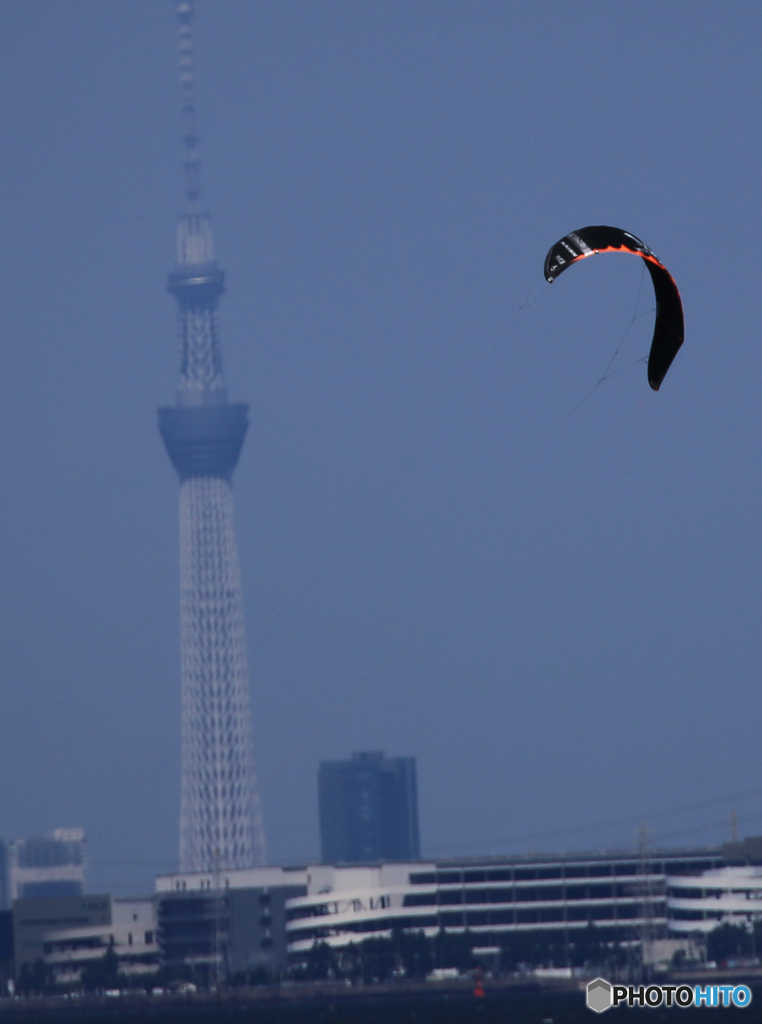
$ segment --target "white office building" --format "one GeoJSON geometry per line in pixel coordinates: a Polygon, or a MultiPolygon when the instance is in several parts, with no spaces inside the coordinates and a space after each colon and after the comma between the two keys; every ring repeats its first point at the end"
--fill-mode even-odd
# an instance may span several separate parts
{"type": "Polygon", "coordinates": [[[638,942],[645,926],[650,934],[666,936],[665,868],[677,873],[696,872],[721,862],[714,851],[678,851],[642,860],[629,853],[616,854],[488,858],[482,860],[399,863],[363,866],[308,866],[306,895],[287,900],[287,944],[291,960],[299,960],[319,941],[337,949],[375,937],[389,937],[394,929],[421,931],[431,938],[441,930],[457,933],[470,932],[479,946],[497,946],[515,936],[538,933],[566,942],[593,924],[603,942],[638,942]]]}
{"type": "Polygon", "coordinates": [[[667,877],[667,910],[669,931],[675,934],[705,934],[722,924],[740,925],[751,930],[755,921],[762,919],[762,866],[728,866],[706,871],[695,877],[667,877]]]}
{"type": "Polygon", "coordinates": [[[108,949],[112,949],[118,958],[120,975],[131,976],[153,973],[158,969],[158,943],[155,899],[119,899],[110,897],[109,923],[78,927],[51,929],[42,934],[43,961],[50,969],[56,981],[65,984],[78,981],[83,968],[104,956],[108,949]]]}

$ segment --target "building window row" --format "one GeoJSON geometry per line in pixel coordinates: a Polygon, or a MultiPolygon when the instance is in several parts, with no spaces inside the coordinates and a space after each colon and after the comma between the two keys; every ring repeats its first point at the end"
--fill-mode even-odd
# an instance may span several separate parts
{"type": "MultiPolygon", "coordinates": [[[[616,908],[611,905],[583,907],[558,907],[552,908],[500,911],[468,911],[457,913],[451,912],[411,917],[386,917],[344,922],[334,927],[329,926],[289,929],[288,942],[313,941],[334,936],[390,931],[393,927],[405,930],[426,929],[437,929],[441,927],[472,928],[512,925],[554,923],[558,924],[608,921],[629,924],[642,918],[644,909],[641,905],[634,904],[628,907],[616,908]]],[[[666,904],[656,903],[649,907],[652,921],[666,921],[666,904]]]]}
{"type": "MultiPolygon", "coordinates": [[[[440,890],[436,893],[417,893],[405,894],[404,905],[451,905],[456,904],[550,902],[582,900],[636,898],[643,895],[645,884],[641,882],[631,883],[529,887],[517,887],[494,889],[474,889],[440,890]]],[[[651,895],[660,895],[663,888],[658,881],[651,887],[651,895]]]]}
{"type": "MultiPolygon", "coordinates": [[[[602,900],[627,901],[641,900],[648,895],[651,899],[663,897],[663,893],[657,885],[649,894],[644,893],[642,885],[607,885],[575,886],[530,889],[506,889],[441,891],[433,893],[405,893],[401,904],[406,907],[422,906],[501,905],[509,904],[587,902],[602,900]]],[[[365,902],[357,899],[341,902],[336,902],[297,906],[288,911],[287,920],[291,921],[309,917],[333,916],[350,912],[356,913],[377,909],[389,908],[391,904],[390,898],[387,896],[365,902]]]]}
{"type": "Polygon", "coordinates": [[[673,875],[695,875],[716,867],[720,862],[719,858],[714,859],[674,860],[650,859],[644,863],[639,861],[613,861],[582,864],[571,863],[544,867],[520,867],[473,870],[464,869],[456,870],[452,869],[410,873],[409,880],[411,885],[466,885],[490,882],[509,882],[538,881],[558,879],[639,876],[646,874],[654,876],[673,875]]]}

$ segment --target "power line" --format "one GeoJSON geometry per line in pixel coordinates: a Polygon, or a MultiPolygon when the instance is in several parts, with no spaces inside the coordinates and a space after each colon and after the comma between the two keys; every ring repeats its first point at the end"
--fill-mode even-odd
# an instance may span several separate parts
{"type": "Polygon", "coordinates": [[[491,846],[501,843],[506,844],[517,844],[550,838],[582,834],[586,832],[631,826],[660,819],[673,817],[678,814],[704,809],[722,804],[762,795],[762,786],[753,789],[720,796],[699,802],[674,806],[649,813],[642,813],[611,819],[600,820],[579,825],[511,836],[479,840],[465,844],[438,846],[438,850],[452,850],[491,846]]]}

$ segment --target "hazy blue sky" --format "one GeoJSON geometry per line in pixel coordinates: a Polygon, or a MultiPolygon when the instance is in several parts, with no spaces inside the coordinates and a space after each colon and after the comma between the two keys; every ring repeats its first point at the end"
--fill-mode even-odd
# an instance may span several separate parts
{"type": "MultiPolygon", "coordinates": [[[[656,846],[726,840],[733,806],[743,833],[762,832],[760,568],[760,134],[762,6],[757,2],[420,0],[197,0],[196,36],[203,184],[230,293],[222,301],[222,334],[230,398],[250,402],[252,424],[235,480],[259,769],[271,861],[317,857],[317,762],[369,748],[418,758],[422,847],[427,856],[631,846],[644,820],[656,846]],[[547,248],[566,232],[591,223],[618,224],[643,238],[669,266],[684,295],[687,340],[658,396],[650,394],[642,362],[652,334],[651,291],[638,259],[613,256],[584,261],[551,287],[539,277],[547,248]],[[638,310],[609,379],[589,395],[638,310]]],[[[178,487],[157,433],[155,407],[173,401],[177,370],[174,302],[165,292],[180,201],[179,93],[171,0],[0,0],[0,339],[0,836],[13,837],[81,824],[90,836],[92,886],[123,892],[150,888],[153,872],[174,866],[179,798],[178,487]]]]}

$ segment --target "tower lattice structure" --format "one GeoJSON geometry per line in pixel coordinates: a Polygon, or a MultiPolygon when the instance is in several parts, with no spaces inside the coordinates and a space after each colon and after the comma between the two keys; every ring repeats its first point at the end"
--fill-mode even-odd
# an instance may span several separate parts
{"type": "Polygon", "coordinates": [[[254,761],[240,569],[234,526],[234,510],[231,481],[248,425],[246,404],[229,403],[223,375],[217,309],[224,287],[224,274],[215,261],[210,217],[200,209],[199,168],[191,26],[193,0],[177,0],[178,17],[186,209],[179,219],[177,263],[169,276],[169,290],[177,300],[181,364],[176,406],[159,409],[159,426],[169,457],[180,479],[180,529],[182,744],[181,758],[180,871],[221,871],[265,863],[265,849],[254,761]]]}

